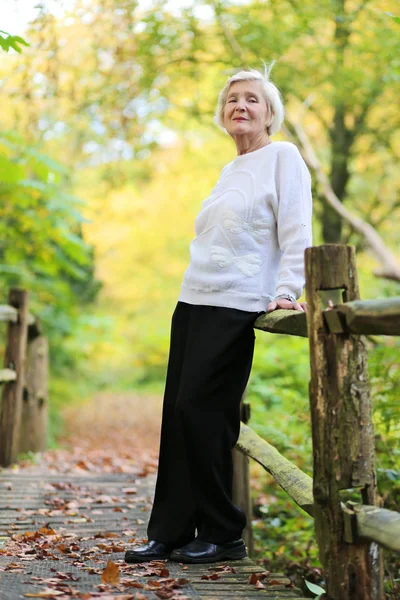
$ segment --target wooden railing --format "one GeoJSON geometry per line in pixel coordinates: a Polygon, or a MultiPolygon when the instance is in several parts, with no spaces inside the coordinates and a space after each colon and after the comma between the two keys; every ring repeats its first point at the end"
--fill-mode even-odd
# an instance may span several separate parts
{"type": "MultiPolygon", "coordinates": [[[[281,310],[261,316],[254,325],[258,330],[309,337],[311,371],[310,402],[313,445],[313,480],[243,423],[237,447],[243,454],[241,468],[236,470],[234,490],[245,506],[249,507],[247,457],[251,457],[261,464],[300,507],[315,518],[315,528],[321,563],[325,567],[328,597],[332,600],[383,600],[382,547],[400,552],[400,514],[382,508],[376,487],[375,459],[370,390],[368,379],[366,349],[362,334],[400,335],[400,298],[360,302],[354,248],[340,245],[325,245],[307,249],[305,253],[307,313],[281,310]],[[360,503],[346,502],[342,499],[344,490],[358,491],[360,503]]],[[[44,450],[46,441],[48,356],[47,342],[41,331],[40,322],[28,314],[28,293],[15,289],[10,291],[8,305],[0,307],[0,321],[8,321],[4,368],[0,372],[0,382],[3,386],[0,419],[0,466],[6,466],[16,461],[19,452],[44,450]]]]}
{"type": "Polygon", "coordinates": [[[9,294],[8,305],[0,305],[0,321],[8,322],[4,362],[4,369],[0,369],[0,384],[2,388],[0,419],[0,466],[8,466],[16,461],[19,453],[42,451],[46,447],[48,392],[48,346],[46,337],[42,334],[39,320],[28,313],[28,292],[18,289],[12,289],[9,294]]]}
{"type": "Polygon", "coordinates": [[[375,459],[370,390],[367,368],[367,352],[362,334],[400,335],[400,297],[381,300],[360,301],[354,247],[341,245],[324,245],[307,249],[305,255],[307,313],[282,310],[262,315],[255,323],[256,328],[264,331],[309,337],[311,374],[310,389],[310,403],[313,445],[313,479],[287,460],[274,448],[243,423],[237,447],[242,453],[254,459],[263,466],[298,505],[315,519],[315,529],[321,562],[325,569],[328,597],[332,600],[383,600],[382,547],[400,552],[400,513],[383,509],[376,487],[375,459]],[[359,494],[360,503],[342,501],[344,490],[359,494]]]}

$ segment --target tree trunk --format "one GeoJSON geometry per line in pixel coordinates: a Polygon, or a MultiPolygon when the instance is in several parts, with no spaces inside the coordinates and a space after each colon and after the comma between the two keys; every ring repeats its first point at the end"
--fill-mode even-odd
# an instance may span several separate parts
{"type": "MultiPolygon", "coordinates": [[[[346,193],[346,189],[350,174],[348,168],[352,143],[354,139],[354,133],[346,125],[346,104],[341,96],[343,86],[339,85],[339,81],[334,81],[337,95],[335,101],[333,123],[329,132],[331,143],[331,155],[330,178],[331,185],[337,197],[343,202],[346,193]]],[[[335,0],[335,19],[336,25],[334,38],[336,53],[336,73],[340,81],[344,77],[345,55],[350,33],[349,16],[345,11],[345,0],[335,0]]],[[[323,238],[326,243],[340,243],[342,232],[342,219],[326,202],[323,207],[322,220],[322,226],[323,238]]]]}

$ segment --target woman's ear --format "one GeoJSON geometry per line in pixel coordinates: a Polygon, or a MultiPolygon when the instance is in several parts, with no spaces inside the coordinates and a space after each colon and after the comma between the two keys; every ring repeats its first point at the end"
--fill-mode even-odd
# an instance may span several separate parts
{"type": "Polygon", "coordinates": [[[267,120],[265,124],[266,129],[269,134],[269,128],[272,124],[274,117],[274,112],[272,107],[268,102],[267,105],[267,120]]]}

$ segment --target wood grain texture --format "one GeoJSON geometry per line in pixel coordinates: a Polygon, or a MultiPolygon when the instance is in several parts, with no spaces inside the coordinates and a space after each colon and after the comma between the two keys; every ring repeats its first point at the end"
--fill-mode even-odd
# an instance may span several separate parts
{"type": "Polygon", "coordinates": [[[380,553],[376,545],[370,542],[359,542],[351,545],[344,542],[344,520],[339,491],[351,488],[360,488],[362,503],[374,505],[378,502],[374,458],[374,446],[370,392],[367,368],[367,357],[364,339],[359,336],[330,333],[325,325],[321,291],[326,290],[341,289],[343,302],[358,300],[359,296],[354,247],[333,244],[310,248],[305,251],[306,274],[307,318],[311,368],[310,401],[312,423],[314,479],[313,487],[316,535],[320,553],[320,559],[326,570],[328,594],[335,600],[379,600],[383,597],[380,553]]]}
{"type": "Polygon", "coordinates": [[[267,332],[285,334],[304,337],[307,337],[307,331],[306,314],[298,311],[280,309],[262,315],[256,320],[254,325],[255,329],[263,330],[267,332]]]}
{"type": "Polygon", "coordinates": [[[331,310],[325,311],[324,316],[327,325],[331,332],[341,332],[356,333],[366,335],[391,335],[395,336],[400,335],[400,297],[389,298],[363,301],[359,300],[337,305],[331,310]],[[337,318],[339,322],[339,329],[334,325],[337,318]]]}
{"type": "Polygon", "coordinates": [[[300,469],[280,454],[278,450],[260,437],[248,426],[242,423],[239,439],[236,447],[255,460],[271,474],[280,486],[284,489],[297,505],[311,515],[313,514],[312,479],[300,469]]]}
{"type": "Polygon", "coordinates": [[[20,444],[19,452],[37,452],[44,451],[46,447],[47,431],[48,395],[48,346],[47,339],[43,336],[39,336],[28,342],[23,399],[20,444]]]}
{"type": "Polygon", "coordinates": [[[0,383],[4,383],[17,380],[16,379],[16,373],[14,369],[0,369],[0,383]]]}
{"type": "MultiPolygon", "coordinates": [[[[234,472],[233,473],[232,498],[234,503],[244,510],[246,517],[246,526],[243,531],[243,538],[245,542],[249,556],[252,556],[254,552],[254,541],[252,523],[252,507],[250,485],[249,458],[235,447],[232,451],[233,465],[234,472]]],[[[241,418],[241,422],[246,424],[250,417],[250,404],[245,400],[247,392],[245,391],[242,398],[240,410],[241,418]]]]}
{"type": "Polygon", "coordinates": [[[22,399],[28,324],[28,292],[18,289],[11,289],[9,293],[9,305],[18,311],[18,321],[9,321],[7,331],[7,344],[5,352],[4,367],[16,371],[16,380],[5,383],[3,387],[0,421],[0,466],[7,466],[16,461],[18,451],[22,408],[22,399]]]}

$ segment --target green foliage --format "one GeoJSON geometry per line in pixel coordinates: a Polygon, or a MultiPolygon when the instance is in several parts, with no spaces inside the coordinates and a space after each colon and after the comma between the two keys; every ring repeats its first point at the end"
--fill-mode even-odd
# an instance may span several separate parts
{"type": "Polygon", "coordinates": [[[400,17],[398,16],[396,16],[391,13],[387,12],[386,14],[388,14],[393,20],[395,22],[400,25],[400,17]]]}
{"type": "Polygon", "coordinates": [[[26,46],[30,45],[24,39],[19,36],[14,36],[0,29],[0,46],[4,51],[8,52],[10,48],[14,49],[16,52],[20,53],[23,51],[20,47],[21,44],[26,46]]]}
{"type": "Polygon", "coordinates": [[[17,135],[8,133],[0,133],[0,279],[4,302],[4,292],[11,287],[29,288],[31,310],[41,318],[47,330],[62,338],[71,333],[71,319],[78,309],[94,299],[100,285],[93,278],[93,250],[84,240],[82,234],[82,224],[85,220],[80,211],[83,203],[65,191],[68,185],[66,169],[33,147],[27,147],[17,135]]]}
{"type": "Polygon", "coordinates": [[[262,332],[256,332],[257,340],[251,378],[248,387],[248,399],[251,405],[251,424],[259,435],[274,445],[306,470],[310,469],[311,440],[308,395],[309,365],[308,340],[291,336],[279,336],[262,332]]]}
{"type": "Polygon", "coordinates": [[[39,317],[50,344],[50,443],[54,444],[56,434],[61,431],[60,404],[72,400],[83,389],[74,380],[85,375],[86,363],[93,338],[101,336],[109,320],[92,317],[85,312],[90,310],[100,288],[100,283],[94,279],[94,249],[83,239],[82,226],[86,221],[82,213],[85,203],[69,193],[69,173],[64,167],[39,151],[36,147],[25,144],[21,137],[3,131],[0,135],[0,289],[0,303],[7,303],[8,290],[13,286],[29,290],[29,310],[39,317]]]}
{"type": "Polygon", "coordinates": [[[398,399],[400,390],[400,365],[398,360],[400,348],[400,338],[394,338],[379,343],[370,351],[369,360],[369,366],[373,403],[377,460],[378,488],[383,497],[385,507],[392,510],[397,510],[400,502],[400,408],[398,399]]]}
{"type": "Polygon", "coordinates": [[[325,590],[318,585],[317,585],[306,580],[305,579],[305,583],[307,587],[312,593],[317,595],[314,600],[318,600],[325,592],[325,590]]]}

